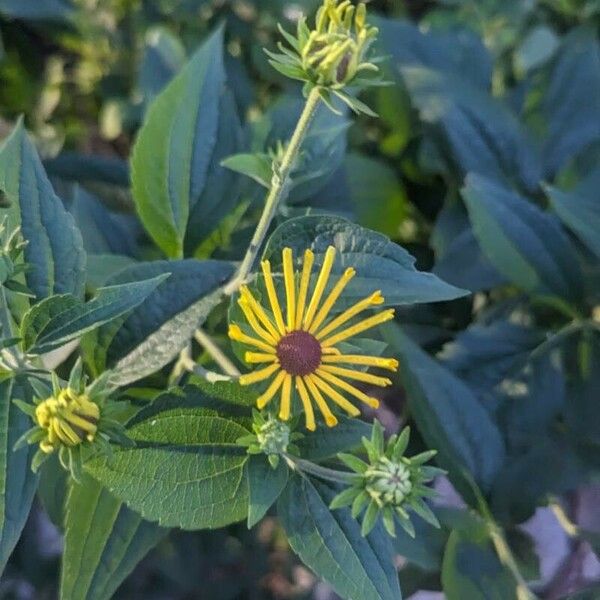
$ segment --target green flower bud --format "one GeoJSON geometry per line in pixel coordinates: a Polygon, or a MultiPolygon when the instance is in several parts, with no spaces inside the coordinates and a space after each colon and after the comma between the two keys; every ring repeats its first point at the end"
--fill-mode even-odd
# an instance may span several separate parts
{"type": "Polygon", "coordinates": [[[269,413],[264,413],[257,410],[253,410],[253,420],[252,427],[253,433],[243,436],[237,440],[238,445],[247,447],[248,454],[266,454],[273,469],[277,467],[280,456],[288,452],[297,452],[297,449],[292,442],[302,437],[302,434],[293,431],[297,419],[286,422],[279,419],[269,413]]]}
{"type": "Polygon", "coordinates": [[[340,454],[339,458],[357,475],[355,483],[333,499],[330,508],[352,507],[352,514],[355,518],[364,511],[361,533],[366,536],[375,525],[380,515],[386,529],[390,535],[395,536],[395,523],[397,520],[409,535],[414,536],[414,530],[408,511],[413,511],[433,525],[439,526],[437,519],[423,499],[436,494],[426,484],[444,471],[423,464],[435,455],[436,451],[428,451],[409,458],[404,455],[409,439],[410,431],[406,427],[399,436],[393,435],[385,444],[382,425],[375,421],[370,440],[363,438],[363,444],[367,452],[369,463],[365,462],[356,456],[347,454],[340,454]]]}

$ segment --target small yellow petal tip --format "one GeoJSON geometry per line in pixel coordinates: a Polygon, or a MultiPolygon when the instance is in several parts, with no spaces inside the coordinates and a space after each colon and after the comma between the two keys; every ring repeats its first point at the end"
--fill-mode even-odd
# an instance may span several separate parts
{"type": "Polygon", "coordinates": [[[373,397],[368,397],[368,401],[367,403],[370,407],[374,409],[378,409],[380,406],[380,401],[377,399],[373,397]]]}
{"type": "Polygon", "coordinates": [[[370,303],[374,305],[380,305],[384,303],[385,299],[382,294],[380,290],[374,292],[370,298],[370,303]]]}
{"type": "Polygon", "coordinates": [[[326,425],[331,428],[332,427],[336,426],[338,423],[338,419],[333,415],[327,415],[325,418],[326,425]]]}
{"type": "Polygon", "coordinates": [[[239,341],[242,335],[243,335],[241,329],[238,325],[232,324],[230,324],[228,330],[228,335],[230,339],[237,341],[239,341]]]}

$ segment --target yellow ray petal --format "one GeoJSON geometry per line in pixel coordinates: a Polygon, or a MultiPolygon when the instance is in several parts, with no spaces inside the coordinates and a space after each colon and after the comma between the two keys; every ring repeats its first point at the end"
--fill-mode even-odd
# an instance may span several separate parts
{"type": "Polygon", "coordinates": [[[304,380],[316,402],[323,416],[328,427],[332,427],[337,425],[338,421],[329,408],[325,400],[316,386],[310,374],[304,377],[304,380]]]}
{"type": "Polygon", "coordinates": [[[307,249],[304,254],[303,267],[300,282],[300,286],[297,306],[296,311],[295,329],[300,329],[301,327],[303,318],[311,272],[314,261],[314,255],[311,250],[307,249]]]}
{"type": "Polygon", "coordinates": [[[269,344],[276,345],[276,338],[275,338],[259,324],[254,313],[251,308],[249,302],[243,297],[238,298],[238,304],[244,313],[246,319],[256,334],[269,344]]]}
{"type": "Polygon", "coordinates": [[[281,386],[287,374],[283,371],[281,371],[274,379],[266,391],[262,395],[258,397],[256,403],[258,408],[262,410],[272,399],[281,386]]]}
{"type": "Polygon", "coordinates": [[[272,321],[269,317],[260,303],[255,298],[247,286],[241,286],[240,293],[243,299],[247,302],[258,319],[271,335],[272,335],[276,342],[280,339],[281,336],[275,327],[272,321]]]}
{"type": "Polygon", "coordinates": [[[287,373],[283,381],[279,418],[284,421],[288,421],[290,417],[291,407],[291,394],[292,376],[287,373]]]}
{"type": "Polygon", "coordinates": [[[261,267],[263,272],[265,284],[271,307],[280,335],[285,335],[285,326],[280,305],[274,285],[271,271],[270,262],[267,260],[261,262],[261,267]]]}
{"type": "Polygon", "coordinates": [[[277,355],[272,353],[262,353],[246,352],[244,357],[245,361],[250,364],[270,362],[274,362],[278,360],[277,355]]]}
{"type": "Polygon", "coordinates": [[[287,330],[291,331],[295,329],[296,306],[296,289],[293,264],[293,254],[291,248],[285,247],[282,252],[284,277],[284,279],[286,294],[286,306],[287,330]]]}
{"type": "Polygon", "coordinates": [[[396,372],[399,364],[397,360],[392,358],[386,358],[363,355],[347,355],[339,354],[337,355],[323,355],[321,361],[324,363],[340,363],[361,365],[378,367],[387,369],[396,372]]]}
{"type": "Polygon", "coordinates": [[[352,404],[323,380],[319,377],[313,374],[311,377],[315,384],[322,392],[328,396],[337,404],[351,416],[359,416],[361,411],[352,404]]]}
{"type": "Polygon", "coordinates": [[[295,383],[302,402],[305,414],[305,424],[307,429],[315,432],[316,426],[312,404],[308,392],[301,376],[295,376],[295,383]]]}
{"type": "Polygon", "coordinates": [[[260,369],[251,373],[241,375],[238,380],[241,385],[247,385],[259,382],[264,380],[268,378],[279,369],[280,369],[280,365],[277,363],[268,366],[262,369],[260,369]]]}
{"type": "Polygon", "coordinates": [[[345,329],[322,342],[322,346],[332,346],[348,338],[358,334],[375,326],[390,320],[394,318],[394,309],[389,309],[379,313],[345,329]]]}
{"type": "Polygon", "coordinates": [[[228,332],[228,335],[230,339],[254,346],[268,353],[275,353],[275,347],[264,342],[260,340],[244,334],[239,326],[235,324],[230,324],[228,332]]]}
{"type": "Polygon", "coordinates": [[[366,394],[352,385],[330,373],[326,372],[320,368],[315,372],[322,378],[350,394],[362,402],[375,409],[379,408],[379,400],[366,394]]]}
{"type": "Polygon", "coordinates": [[[329,277],[335,258],[336,251],[333,246],[329,246],[325,254],[323,264],[316,283],[314,291],[306,312],[303,323],[303,328],[308,330],[311,324],[328,281],[329,277]]]}
{"type": "Polygon", "coordinates": [[[365,372],[352,369],[348,369],[331,365],[322,365],[320,368],[325,371],[347,378],[368,383],[382,387],[388,386],[392,384],[391,380],[388,378],[376,376],[365,372]]]}
{"type": "Polygon", "coordinates": [[[384,299],[380,292],[376,291],[370,296],[358,302],[335,318],[327,324],[319,331],[315,335],[317,339],[321,339],[364,310],[373,306],[382,304],[384,299]]]}
{"type": "Polygon", "coordinates": [[[327,316],[349,281],[355,276],[356,272],[353,268],[347,268],[332,290],[315,317],[310,327],[309,332],[314,333],[323,322],[327,316]]]}

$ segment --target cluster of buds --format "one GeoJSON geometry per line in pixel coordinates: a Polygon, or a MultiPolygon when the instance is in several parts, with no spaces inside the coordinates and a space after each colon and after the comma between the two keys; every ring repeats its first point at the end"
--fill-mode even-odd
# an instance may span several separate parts
{"type": "Polygon", "coordinates": [[[289,452],[298,453],[298,449],[292,442],[302,437],[302,434],[293,431],[294,422],[284,422],[269,413],[264,413],[257,410],[253,410],[253,420],[252,427],[253,433],[241,437],[236,441],[239,445],[247,447],[248,454],[265,454],[273,468],[278,467],[280,456],[289,452]]]}
{"type": "Polygon", "coordinates": [[[361,112],[362,104],[343,93],[342,89],[350,86],[357,88],[380,84],[379,80],[372,77],[380,71],[368,54],[378,34],[378,28],[368,25],[366,6],[362,3],[357,6],[353,5],[350,0],[324,0],[317,13],[314,29],[310,29],[304,18],[299,20],[295,37],[282,29],[280,30],[291,48],[279,44],[280,53],[268,53],[272,67],[288,77],[305,82],[309,89],[316,87],[320,88],[324,94],[332,92],[357,112],[361,112]]]}
{"type": "Polygon", "coordinates": [[[351,82],[360,71],[378,72],[377,66],[365,60],[370,46],[378,32],[377,28],[368,26],[366,22],[366,5],[361,3],[356,7],[348,0],[343,0],[339,5],[337,0],[326,0],[317,13],[315,30],[310,31],[304,22],[300,39],[306,40],[300,48],[303,69],[308,73],[316,84],[334,89],[343,87],[351,82]]]}
{"type": "Polygon", "coordinates": [[[368,463],[353,455],[340,454],[339,458],[356,474],[353,485],[336,496],[330,505],[334,509],[352,505],[352,514],[355,519],[364,511],[361,534],[366,535],[372,530],[380,516],[386,529],[391,536],[395,536],[395,521],[399,522],[402,527],[413,538],[415,534],[408,510],[411,510],[433,525],[439,527],[438,521],[424,499],[436,495],[426,484],[445,471],[424,464],[437,453],[433,450],[424,452],[409,458],[404,456],[409,440],[410,433],[409,428],[405,428],[400,435],[392,435],[386,444],[384,439],[382,426],[376,421],[373,427],[371,439],[362,438],[368,457],[368,463]]]}
{"type": "Polygon", "coordinates": [[[78,361],[72,370],[67,387],[62,387],[57,377],[52,375],[52,390],[43,379],[31,380],[37,396],[33,405],[19,400],[12,400],[20,409],[31,417],[35,425],[20,438],[14,446],[15,451],[26,444],[38,444],[39,448],[32,462],[32,468],[35,472],[49,456],[57,452],[62,466],[79,481],[84,455],[89,456],[100,453],[111,454],[110,440],[130,447],[133,443],[127,436],[124,428],[117,417],[122,407],[106,402],[113,389],[108,382],[108,375],[101,377],[86,387],[86,382],[81,361],[78,361]]]}
{"type": "Polygon", "coordinates": [[[32,296],[31,292],[24,284],[19,281],[19,276],[28,270],[28,265],[23,262],[22,255],[27,243],[23,238],[21,234],[20,228],[9,229],[8,224],[8,218],[6,215],[0,225],[0,284],[10,290],[28,296],[32,296]]]}

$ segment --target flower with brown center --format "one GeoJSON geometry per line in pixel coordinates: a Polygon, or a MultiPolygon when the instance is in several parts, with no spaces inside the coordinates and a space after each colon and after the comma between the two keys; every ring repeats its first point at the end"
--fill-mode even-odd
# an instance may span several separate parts
{"type": "Polygon", "coordinates": [[[240,377],[239,382],[243,385],[253,384],[272,378],[270,385],[257,399],[257,408],[262,409],[280,392],[279,418],[287,422],[291,415],[292,385],[297,389],[305,414],[306,426],[310,431],[316,428],[313,400],[330,428],[339,422],[327,404],[326,397],[354,417],[361,413],[341,392],[377,409],[379,402],[347,381],[348,379],[380,386],[391,385],[390,379],[340,365],[373,366],[395,371],[399,365],[395,359],[356,354],[344,354],[337,348],[338,344],[394,317],[394,309],[388,309],[354,323],[355,317],[367,309],[383,303],[384,299],[379,290],[333,317],[332,309],[348,283],[357,274],[353,268],[347,268],[329,292],[325,294],[336,252],[331,245],[327,250],[313,290],[309,293],[314,256],[312,250],[306,250],[299,282],[296,282],[292,251],[289,247],[283,250],[283,270],[286,302],[284,315],[277,295],[269,261],[263,261],[261,265],[270,308],[270,314],[258,301],[247,286],[242,286],[238,303],[256,337],[244,333],[239,325],[231,324],[229,330],[229,338],[252,347],[254,351],[245,352],[245,361],[251,364],[268,363],[265,367],[240,377]]]}

